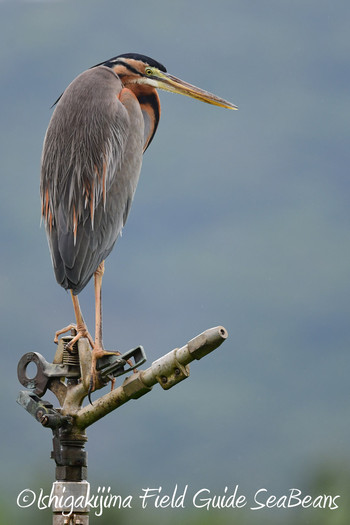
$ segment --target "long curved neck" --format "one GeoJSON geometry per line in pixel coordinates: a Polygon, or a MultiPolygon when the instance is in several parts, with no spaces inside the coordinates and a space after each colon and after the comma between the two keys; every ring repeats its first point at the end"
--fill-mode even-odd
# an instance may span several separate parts
{"type": "Polygon", "coordinates": [[[130,83],[125,86],[133,92],[139,101],[144,120],[144,151],[148,148],[154,136],[157,129],[160,118],[161,110],[159,97],[155,88],[141,84],[134,83],[130,83]]]}
{"type": "Polygon", "coordinates": [[[137,98],[141,108],[144,120],[144,151],[148,148],[156,132],[160,118],[161,111],[159,98],[155,87],[145,84],[142,80],[143,76],[130,62],[126,62],[122,59],[113,63],[112,68],[114,72],[118,75],[124,87],[132,91],[137,98]]]}

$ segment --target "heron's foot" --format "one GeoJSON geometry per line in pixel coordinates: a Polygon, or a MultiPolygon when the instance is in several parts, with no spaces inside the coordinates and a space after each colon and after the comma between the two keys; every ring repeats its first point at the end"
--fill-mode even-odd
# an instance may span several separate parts
{"type": "Polygon", "coordinates": [[[92,348],[94,347],[94,343],[92,338],[85,325],[79,326],[79,327],[75,324],[71,324],[66,327],[60,330],[58,330],[55,334],[54,341],[57,345],[59,336],[68,332],[74,329],[76,333],[76,334],[66,347],[70,350],[78,340],[83,337],[83,338],[87,338],[92,348]]]}
{"type": "MultiPolygon", "coordinates": [[[[118,356],[123,355],[118,351],[107,351],[100,347],[95,344],[92,349],[92,363],[90,377],[90,384],[88,392],[88,399],[92,405],[91,397],[91,393],[98,388],[105,385],[101,384],[99,374],[97,370],[97,360],[107,355],[114,355],[118,356]]],[[[114,377],[108,377],[111,382],[111,392],[114,388],[116,378],[114,377]]],[[[127,361],[130,367],[134,366],[130,358],[127,361]]],[[[135,368],[132,373],[136,373],[139,371],[135,368]]]]}
{"type": "MultiPolygon", "coordinates": [[[[90,379],[90,385],[88,393],[88,397],[91,404],[92,404],[90,396],[93,391],[100,386],[100,380],[99,375],[97,369],[97,360],[107,355],[116,355],[120,357],[121,353],[117,351],[107,351],[100,347],[95,344],[92,349],[92,361],[90,379]]],[[[112,387],[111,389],[113,390],[115,381],[115,378],[111,379],[112,387]]]]}
{"type": "Polygon", "coordinates": [[[55,332],[54,343],[57,344],[58,344],[58,340],[60,335],[67,333],[72,330],[77,330],[77,325],[72,323],[65,327],[55,332]]]}

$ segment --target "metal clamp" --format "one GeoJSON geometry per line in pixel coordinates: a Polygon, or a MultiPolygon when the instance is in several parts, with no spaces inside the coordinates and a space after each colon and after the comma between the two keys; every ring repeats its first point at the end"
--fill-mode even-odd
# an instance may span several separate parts
{"type": "Polygon", "coordinates": [[[177,360],[177,356],[176,354],[178,349],[175,350],[163,356],[157,360],[152,363],[152,368],[154,369],[155,377],[158,382],[164,390],[168,390],[176,384],[187,378],[189,376],[190,370],[188,365],[183,365],[177,360]]]}
{"type": "Polygon", "coordinates": [[[130,350],[119,356],[115,355],[110,355],[104,356],[98,360],[96,369],[99,371],[102,378],[106,378],[111,376],[116,377],[120,376],[133,370],[137,367],[141,366],[146,360],[146,356],[142,345],[130,350]],[[125,367],[126,365],[130,365],[126,368],[125,367]],[[134,364],[130,364],[131,361],[134,364]]]}

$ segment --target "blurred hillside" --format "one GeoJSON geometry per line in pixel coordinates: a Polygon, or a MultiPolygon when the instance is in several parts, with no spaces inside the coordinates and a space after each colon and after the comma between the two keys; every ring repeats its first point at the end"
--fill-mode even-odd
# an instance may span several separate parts
{"type": "MultiPolygon", "coordinates": [[[[189,485],[195,490],[206,486],[217,492],[237,484],[249,495],[264,486],[272,493],[284,494],[292,487],[313,487],[311,480],[324,465],[330,465],[334,490],[348,498],[349,396],[349,256],[349,94],[350,6],[346,0],[302,2],[184,1],[116,2],[112,0],[0,1],[1,118],[0,122],[1,188],[0,231],[2,251],[0,269],[2,354],[1,381],[2,447],[4,523],[22,520],[24,513],[15,507],[18,493],[26,487],[48,487],[54,476],[54,465],[50,458],[51,436],[14,402],[20,387],[16,377],[16,364],[23,353],[34,349],[49,359],[54,356],[53,332],[74,320],[70,297],[55,283],[44,231],[40,226],[39,175],[42,141],[52,112],[51,105],[75,76],[94,64],[124,52],[140,52],[161,61],[171,73],[239,105],[236,113],[161,92],[162,116],[158,132],[145,156],[139,187],[123,236],[107,261],[104,282],[104,341],[106,348],[128,349],[142,343],[149,363],[212,325],[224,324],[230,337],[216,353],[191,367],[191,378],[167,393],[156,387],[149,395],[118,410],[89,431],[89,479],[94,486],[109,485],[128,494],[145,486],[189,485]]],[[[312,513],[297,515],[297,523],[342,524],[345,514],[335,511],[330,515],[312,513]]],[[[88,325],[93,328],[93,291],[90,285],[81,293],[81,303],[88,325]]],[[[242,515],[243,523],[265,518],[252,512],[242,515]]],[[[215,522],[232,523],[232,516],[222,511],[215,522]]],[[[174,520],[172,511],[163,511],[161,521],[174,520]]],[[[289,515],[282,513],[283,522],[288,524],[289,515]]]]}

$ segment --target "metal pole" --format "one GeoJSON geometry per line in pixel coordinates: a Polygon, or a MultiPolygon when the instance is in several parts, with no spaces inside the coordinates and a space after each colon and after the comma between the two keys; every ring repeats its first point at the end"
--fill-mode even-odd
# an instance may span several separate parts
{"type": "Polygon", "coordinates": [[[52,457],[56,463],[56,480],[53,485],[52,496],[53,525],[89,525],[89,506],[86,504],[90,490],[90,486],[87,480],[87,454],[84,447],[87,440],[86,433],[77,434],[65,429],[61,428],[54,432],[52,457]]]}

